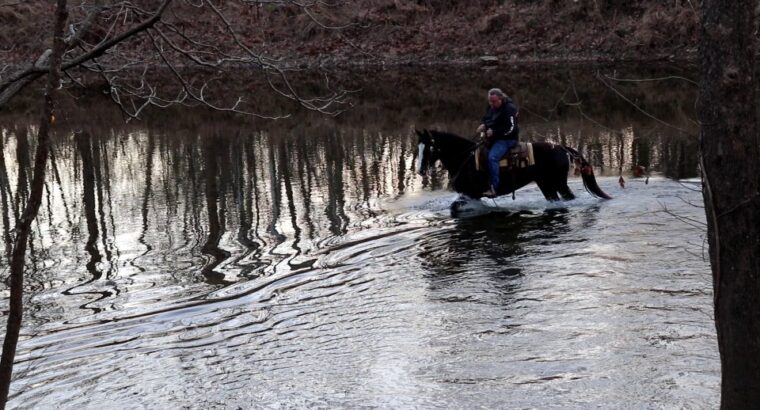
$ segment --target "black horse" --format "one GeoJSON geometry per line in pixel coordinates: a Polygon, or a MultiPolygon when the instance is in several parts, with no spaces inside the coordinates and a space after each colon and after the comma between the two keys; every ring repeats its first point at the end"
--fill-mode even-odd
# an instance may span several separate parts
{"type": "MultiPolygon", "coordinates": [[[[533,143],[533,150],[535,165],[525,167],[501,168],[499,187],[495,187],[497,195],[510,194],[534,180],[547,200],[554,201],[561,199],[570,200],[576,198],[566,183],[571,161],[580,167],[583,182],[586,189],[594,196],[605,199],[612,199],[598,185],[594,176],[592,167],[577,151],[566,146],[543,142],[533,143]]],[[[481,198],[489,186],[488,170],[477,170],[475,163],[476,142],[451,133],[427,130],[418,131],[419,147],[417,159],[417,172],[423,176],[438,159],[449,173],[450,184],[456,192],[474,199],[481,198]]]]}

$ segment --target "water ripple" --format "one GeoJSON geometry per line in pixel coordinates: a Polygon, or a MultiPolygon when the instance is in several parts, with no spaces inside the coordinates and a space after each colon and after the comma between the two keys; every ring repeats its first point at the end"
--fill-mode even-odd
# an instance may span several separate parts
{"type": "MultiPolygon", "coordinates": [[[[520,191],[517,200],[482,201],[484,214],[465,219],[450,219],[447,208],[455,194],[418,187],[406,195],[385,192],[368,199],[326,189],[308,190],[335,178],[347,178],[327,151],[321,165],[288,180],[280,158],[258,145],[250,155],[270,155],[273,183],[248,198],[193,197],[197,211],[185,216],[179,228],[168,222],[163,233],[152,224],[138,224],[118,234],[120,255],[100,268],[119,267],[101,278],[82,268],[91,255],[79,250],[57,249],[79,255],[76,272],[59,280],[46,270],[33,279],[33,309],[18,354],[12,406],[20,408],[98,408],[102,407],[153,408],[259,407],[264,408],[457,408],[550,407],[584,408],[614,406],[667,407],[679,402],[711,408],[719,381],[707,263],[693,255],[702,244],[690,242],[704,232],[671,220],[655,199],[695,220],[705,216],[671,198],[697,194],[663,178],[652,178],[649,185],[633,184],[605,203],[583,194],[579,179],[570,181],[580,198],[560,204],[546,202],[535,187],[520,191]],[[265,222],[252,212],[255,202],[272,209],[265,222]],[[222,222],[236,219],[240,229],[227,231],[222,222]],[[305,205],[300,208],[291,203],[297,196],[305,205]],[[156,238],[171,235],[168,246],[156,238]]],[[[143,221],[173,212],[170,203],[137,211],[143,221]]],[[[182,189],[221,181],[218,175],[207,175],[182,189]]],[[[251,178],[266,165],[251,161],[247,170],[251,178]]],[[[57,269],[68,260],[55,254],[49,267],[57,269]]],[[[615,178],[598,178],[605,189],[615,189],[615,178]]],[[[381,188],[385,180],[378,176],[366,185],[381,188]]]]}

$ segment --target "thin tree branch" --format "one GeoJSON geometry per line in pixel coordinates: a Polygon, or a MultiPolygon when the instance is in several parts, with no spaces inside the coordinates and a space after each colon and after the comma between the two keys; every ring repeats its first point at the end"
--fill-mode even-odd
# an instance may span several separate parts
{"type": "Polygon", "coordinates": [[[706,223],[692,218],[679,215],[669,210],[666,205],[658,201],[663,210],[659,212],[663,212],[669,215],[690,226],[701,229],[706,229],[706,223]]]}
{"type": "Polygon", "coordinates": [[[673,125],[667,122],[660,119],[649,113],[624,95],[618,90],[607,83],[599,73],[597,73],[597,79],[610,89],[621,98],[635,108],[640,112],[650,118],[670,128],[683,132],[688,135],[695,136],[692,132],[673,125]]]}
{"type": "Polygon", "coordinates": [[[103,55],[108,49],[141,32],[145,31],[159,21],[163,13],[172,0],[163,0],[163,1],[153,14],[150,17],[131,29],[102,43],[86,53],[68,62],[64,63],[63,69],[65,70],[79,65],[84,62],[103,55]]]}
{"type": "MultiPolygon", "coordinates": [[[[108,40],[102,42],[96,47],[77,57],[64,63],[62,69],[65,71],[102,55],[111,48],[125,40],[145,30],[153,25],[160,20],[161,16],[172,0],[164,0],[151,16],[132,28],[108,40]]],[[[47,63],[51,50],[47,50],[38,59],[36,63],[18,71],[4,81],[0,83],[0,110],[14,96],[29,84],[49,71],[47,63]]],[[[68,43],[68,46],[74,46],[81,38],[81,34],[74,34],[68,43]]],[[[92,12],[85,21],[85,25],[90,18],[95,19],[93,15],[98,13],[92,12]]],[[[86,29],[80,29],[79,33],[85,33],[86,29]]]]}
{"type": "Polygon", "coordinates": [[[635,83],[640,82],[655,82],[669,80],[681,80],[697,86],[699,85],[696,81],[680,76],[673,76],[673,75],[654,78],[631,79],[629,78],[619,78],[607,75],[604,75],[604,77],[612,81],[619,82],[631,82],[635,83]]]}
{"type": "MultiPolygon", "coordinates": [[[[205,82],[198,92],[196,93],[188,82],[177,69],[169,60],[165,55],[163,50],[157,42],[155,36],[151,33],[151,29],[146,31],[152,42],[155,48],[163,62],[170,70],[173,75],[179,82],[188,96],[195,101],[218,111],[226,111],[239,113],[267,119],[278,119],[285,118],[288,116],[268,116],[243,110],[238,108],[244,100],[239,96],[233,105],[227,107],[216,105],[205,99],[203,92],[209,81],[205,82]]],[[[183,99],[178,102],[184,102],[184,97],[183,99]]]]}

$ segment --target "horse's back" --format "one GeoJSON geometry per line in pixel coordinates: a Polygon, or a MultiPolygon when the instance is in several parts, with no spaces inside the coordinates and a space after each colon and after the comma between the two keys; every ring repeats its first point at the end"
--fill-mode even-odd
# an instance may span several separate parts
{"type": "Polygon", "coordinates": [[[537,142],[533,144],[533,152],[535,159],[536,165],[541,166],[553,166],[560,165],[565,166],[569,165],[568,153],[562,145],[548,142],[537,142]]]}

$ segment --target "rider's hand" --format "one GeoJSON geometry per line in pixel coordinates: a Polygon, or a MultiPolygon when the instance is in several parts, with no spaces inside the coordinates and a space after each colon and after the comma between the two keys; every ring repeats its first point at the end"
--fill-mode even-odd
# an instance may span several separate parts
{"type": "Polygon", "coordinates": [[[476,133],[480,133],[484,131],[485,130],[485,126],[484,124],[480,124],[476,130],[476,133]]]}
{"type": "Polygon", "coordinates": [[[493,131],[492,129],[488,129],[486,132],[486,136],[490,138],[491,137],[493,136],[493,131]]]}

